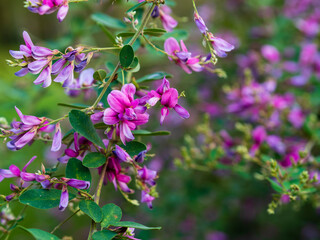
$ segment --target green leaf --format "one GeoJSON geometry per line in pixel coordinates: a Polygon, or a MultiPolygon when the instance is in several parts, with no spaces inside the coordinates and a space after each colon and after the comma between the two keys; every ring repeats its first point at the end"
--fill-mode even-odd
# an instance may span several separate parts
{"type": "Polygon", "coordinates": [[[137,83],[141,83],[147,81],[151,81],[163,79],[164,77],[169,78],[173,77],[172,76],[172,75],[165,72],[154,72],[156,73],[149,74],[143,77],[136,80],[137,83]]]}
{"type": "Polygon", "coordinates": [[[6,199],[0,198],[0,206],[1,206],[7,203],[5,200],[6,199]]]}
{"type": "Polygon", "coordinates": [[[266,179],[270,182],[272,188],[277,192],[282,193],[283,191],[282,187],[276,182],[273,180],[269,178],[266,179]]]}
{"type": "Polygon", "coordinates": [[[139,154],[140,152],[145,150],[147,149],[146,145],[140,142],[136,141],[129,141],[131,142],[127,142],[126,145],[120,145],[121,149],[122,148],[132,157],[139,154]]]}
{"type": "Polygon", "coordinates": [[[139,3],[135,5],[128,10],[127,11],[126,13],[128,13],[137,9],[143,6],[148,2],[145,1],[140,3],[139,3]]]}
{"type": "Polygon", "coordinates": [[[117,233],[107,230],[104,230],[96,232],[92,235],[92,239],[95,240],[110,240],[114,238],[117,234],[117,233]]]}
{"type": "Polygon", "coordinates": [[[122,67],[126,68],[130,66],[132,63],[134,59],[134,51],[131,45],[125,45],[121,50],[119,55],[119,59],[122,67]]]}
{"type": "Polygon", "coordinates": [[[140,130],[135,130],[131,132],[136,136],[162,136],[169,135],[172,133],[169,131],[159,131],[151,132],[147,130],[139,129],[140,130]]]}
{"type": "Polygon", "coordinates": [[[105,146],[101,139],[98,135],[91,121],[89,116],[83,112],[78,110],[71,110],[69,113],[69,119],[70,123],[74,130],[95,144],[103,148],[105,148],[105,146]]]}
{"type": "Polygon", "coordinates": [[[140,69],[140,65],[139,61],[137,57],[135,57],[132,63],[129,67],[129,68],[125,70],[128,72],[133,72],[131,73],[138,72],[140,69]]]}
{"type": "Polygon", "coordinates": [[[90,171],[87,167],[83,166],[81,161],[75,158],[70,158],[68,161],[66,169],[66,177],[68,178],[72,178],[91,182],[91,175],[90,171]]]}
{"type": "Polygon", "coordinates": [[[94,71],[93,77],[95,80],[104,81],[105,77],[106,79],[107,74],[105,70],[101,69],[97,70],[95,73],[94,71]]]}
{"type": "Polygon", "coordinates": [[[112,226],[121,227],[135,228],[145,230],[159,230],[162,228],[160,227],[148,227],[138,223],[127,221],[121,221],[123,222],[119,222],[112,226]]]}
{"type": "Polygon", "coordinates": [[[142,32],[146,35],[152,36],[159,37],[168,32],[164,29],[157,28],[153,28],[151,29],[146,29],[142,32]]]}
{"type": "Polygon", "coordinates": [[[39,229],[31,228],[25,228],[19,225],[20,228],[28,232],[37,240],[58,240],[60,239],[56,236],[52,234],[39,229]]]}
{"type": "Polygon", "coordinates": [[[126,28],[126,24],[121,21],[106,14],[102,13],[95,13],[91,15],[92,20],[93,20],[99,24],[115,29],[122,29],[126,28]]]}
{"type": "Polygon", "coordinates": [[[120,221],[122,217],[122,212],[121,208],[116,205],[112,203],[110,204],[108,204],[102,207],[103,219],[101,223],[101,225],[104,229],[105,228],[116,223],[120,221]]]}
{"type": "Polygon", "coordinates": [[[84,200],[80,202],[79,205],[80,210],[84,212],[86,214],[96,222],[101,222],[103,215],[101,209],[95,202],[88,200],[84,200]]]}
{"type": "Polygon", "coordinates": [[[106,155],[105,157],[102,153],[96,152],[91,152],[93,153],[88,153],[84,158],[82,164],[87,167],[90,168],[97,168],[103,165],[106,161],[106,155]]]}
{"type": "MultiPolygon", "coordinates": [[[[42,209],[48,209],[53,208],[59,206],[60,201],[61,191],[56,189],[49,189],[51,190],[43,189],[30,189],[32,190],[28,190],[25,192],[19,197],[19,201],[23,204],[31,206],[35,208],[42,209]]],[[[69,193],[69,200],[76,198],[74,194],[69,193]]]]}
{"type": "Polygon", "coordinates": [[[117,37],[123,37],[121,38],[131,37],[136,33],[133,32],[124,32],[117,34],[117,37]]]}

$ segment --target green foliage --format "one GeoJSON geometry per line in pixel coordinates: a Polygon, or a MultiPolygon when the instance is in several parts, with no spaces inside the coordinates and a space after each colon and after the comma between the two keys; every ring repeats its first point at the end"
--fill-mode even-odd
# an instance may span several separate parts
{"type": "Polygon", "coordinates": [[[83,165],[81,161],[75,158],[70,158],[68,161],[66,169],[66,177],[68,178],[72,178],[91,182],[91,174],[89,169],[83,165]]]}
{"type": "Polygon", "coordinates": [[[22,229],[29,233],[37,240],[58,240],[60,239],[56,236],[52,234],[39,229],[31,228],[25,228],[21,226],[18,226],[22,229]]]}
{"type": "MultiPolygon", "coordinates": [[[[61,190],[53,189],[48,190],[46,189],[33,189],[25,191],[19,198],[19,201],[23,204],[31,206],[35,208],[42,209],[48,209],[53,208],[59,206],[60,198],[61,194],[61,190]]],[[[69,193],[69,200],[76,198],[74,194],[69,193]]]]}
{"type": "Polygon", "coordinates": [[[89,116],[83,112],[78,110],[71,110],[69,113],[69,120],[71,125],[75,131],[79,133],[90,141],[99,146],[103,148],[105,148],[105,146],[101,139],[98,135],[91,121],[89,116]]]}
{"type": "Polygon", "coordinates": [[[120,145],[121,149],[122,148],[132,157],[139,154],[142,151],[146,150],[147,148],[145,144],[137,141],[129,141],[131,142],[127,142],[126,145],[120,145]]]}
{"type": "Polygon", "coordinates": [[[117,223],[116,223],[112,226],[120,227],[124,227],[140,229],[145,230],[159,230],[162,228],[160,227],[148,227],[138,223],[127,221],[122,221],[117,223]]]}
{"type": "Polygon", "coordinates": [[[133,63],[134,57],[134,51],[131,45],[125,45],[121,50],[119,55],[119,59],[120,63],[123,68],[128,68],[133,63]]]}
{"type": "Polygon", "coordinates": [[[93,240],[110,240],[114,238],[117,234],[117,233],[107,230],[103,230],[101,231],[95,232],[92,237],[93,240]]]}
{"type": "Polygon", "coordinates": [[[82,163],[85,167],[92,168],[97,168],[103,165],[106,161],[106,156],[98,152],[91,152],[93,153],[88,153],[84,158],[82,163]]]}
{"type": "Polygon", "coordinates": [[[141,129],[137,129],[139,130],[135,130],[131,132],[136,136],[166,136],[171,134],[171,132],[169,131],[158,131],[152,132],[147,130],[141,129]]]}
{"type": "Polygon", "coordinates": [[[94,202],[90,200],[84,200],[80,202],[79,205],[80,210],[84,212],[86,214],[96,222],[101,222],[103,215],[100,207],[94,202]]]}
{"type": "Polygon", "coordinates": [[[120,221],[122,217],[122,212],[121,208],[116,205],[112,203],[110,204],[108,204],[102,207],[103,217],[101,224],[102,227],[105,228],[111,225],[112,226],[120,221]]]}
{"type": "Polygon", "coordinates": [[[107,74],[105,70],[100,69],[98,70],[95,72],[94,71],[93,77],[95,80],[104,81],[105,77],[106,79],[107,74]]]}

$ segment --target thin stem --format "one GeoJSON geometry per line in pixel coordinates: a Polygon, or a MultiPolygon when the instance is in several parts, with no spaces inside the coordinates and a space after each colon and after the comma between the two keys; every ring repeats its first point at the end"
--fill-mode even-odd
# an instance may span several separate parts
{"type": "MultiPolygon", "coordinates": [[[[138,30],[134,35],[128,44],[132,46],[138,38],[139,36],[143,31],[147,23],[151,16],[151,14],[154,9],[156,5],[156,4],[153,3],[153,4],[150,8],[142,21],[142,22],[138,30]]],[[[121,65],[120,66],[120,62],[118,62],[118,63],[111,75],[107,82],[106,81],[103,85],[103,89],[98,97],[92,106],[91,109],[95,109],[95,108],[98,104],[102,98],[110,84],[113,80],[117,72],[121,65]]]]}
{"type": "Polygon", "coordinates": [[[76,211],[71,215],[63,221],[56,226],[51,232],[51,234],[52,234],[65,223],[70,220],[70,219],[80,211],[80,209],[79,209],[76,211]]]}
{"type": "Polygon", "coordinates": [[[90,48],[86,50],[82,51],[82,53],[90,52],[95,51],[99,51],[97,52],[102,51],[117,50],[122,49],[119,47],[106,47],[104,48],[90,48]]]}
{"type": "Polygon", "coordinates": [[[146,42],[153,48],[157,51],[158,51],[168,56],[169,57],[174,58],[172,59],[176,58],[176,57],[169,54],[161,49],[157,47],[144,35],[142,35],[146,42]]]}

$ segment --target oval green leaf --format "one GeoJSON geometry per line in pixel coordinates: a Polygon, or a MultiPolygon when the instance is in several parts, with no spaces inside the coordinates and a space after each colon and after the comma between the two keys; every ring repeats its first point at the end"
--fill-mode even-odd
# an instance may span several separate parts
{"type": "Polygon", "coordinates": [[[159,131],[151,132],[147,130],[139,129],[140,130],[135,130],[131,132],[136,136],[162,136],[169,135],[172,133],[169,131],[159,131]]]}
{"type": "Polygon", "coordinates": [[[95,202],[88,200],[84,200],[80,202],[79,205],[80,210],[84,212],[86,214],[96,222],[101,222],[103,215],[101,209],[95,202]]]}
{"type": "Polygon", "coordinates": [[[56,236],[52,234],[39,229],[30,228],[30,229],[22,227],[23,226],[18,226],[22,229],[28,232],[37,240],[58,240],[60,239],[56,236]]]}
{"type": "Polygon", "coordinates": [[[68,178],[72,178],[91,182],[91,174],[89,169],[83,165],[81,161],[75,158],[70,158],[68,161],[66,169],[66,177],[68,178]]]}
{"type": "Polygon", "coordinates": [[[69,119],[70,123],[74,130],[95,144],[103,148],[105,148],[105,146],[101,139],[97,133],[91,121],[89,116],[83,112],[78,110],[71,110],[69,113],[69,119]]]}
{"type": "Polygon", "coordinates": [[[121,221],[123,222],[119,222],[112,226],[121,227],[135,228],[145,230],[159,230],[162,228],[160,227],[148,227],[144,225],[138,223],[127,221],[121,221]]]}
{"type": "MultiPolygon", "coordinates": [[[[43,189],[32,189],[25,192],[19,197],[19,201],[23,204],[31,206],[35,208],[42,209],[48,209],[53,208],[59,206],[61,191],[56,189],[49,189],[51,190],[43,189]]],[[[69,193],[69,200],[73,199],[76,195],[69,193]]]]}
{"type": "Polygon", "coordinates": [[[131,45],[125,45],[121,50],[119,56],[120,63],[122,67],[126,68],[130,66],[132,63],[134,59],[134,51],[131,45]]]}
{"type": "Polygon", "coordinates": [[[84,158],[82,163],[85,167],[92,168],[97,168],[101,166],[106,162],[106,158],[102,153],[96,152],[91,152],[93,153],[88,153],[84,158]]]}
{"type": "Polygon", "coordinates": [[[114,238],[117,234],[117,233],[107,230],[104,230],[96,232],[92,235],[92,239],[95,240],[110,240],[114,238]]]}
{"type": "Polygon", "coordinates": [[[139,154],[140,152],[145,150],[147,149],[146,145],[140,142],[136,141],[130,141],[132,142],[127,142],[126,145],[120,145],[121,149],[122,148],[132,157],[139,154]]]}
{"type": "Polygon", "coordinates": [[[93,77],[94,79],[100,81],[104,81],[105,77],[106,79],[107,74],[105,70],[101,69],[97,70],[95,73],[94,71],[93,77]]]}
{"type": "Polygon", "coordinates": [[[116,223],[120,221],[122,217],[122,212],[121,208],[116,205],[112,203],[110,204],[108,204],[102,207],[103,219],[101,223],[101,225],[104,229],[105,228],[116,223]]]}

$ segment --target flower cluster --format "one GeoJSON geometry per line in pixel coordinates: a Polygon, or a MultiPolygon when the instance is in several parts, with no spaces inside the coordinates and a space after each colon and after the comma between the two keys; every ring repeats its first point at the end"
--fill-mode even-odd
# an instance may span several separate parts
{"type": "Polygon", "coordinates": [[[58,123],[55,125],[51,125],[45,117],[39,118],[34,116],[24,115],[22,113],[16,106],[15,108],[16,110],[21,120],[22,121],[14,121],[11,123],[12,129],[7,132],[11,141],[7,143],[7,147],[11,150],[18,150],[22,148],[27,144],[32,144],[33,140],[38,137],[37,135],[41,134],[41,132],[49,133],[55,131],[53,138],[53,142],[51,150],[54,151],[58,151],[61,146],[62,132],[61,134],[60,124],[58,123]]]}
{"type": "MultiPolygon", "coordinates": [[[[16,63],[8,61],[10,65],[23,67],[23,68],[14,74],[20,77],[25,76],[27,73],[40,74],[34,82],[35,85],[41,84],[45,88],[51,85],[52,81],[51,75],[58,75],[53,81],[63,83],[62,87],[78,87],[77,81],[74,77],[74,72],[81,72],[86,67],[92,56],[92,52],[86,55],[82,52],[84,47],[79,47],[75,49],[69,46],[66,50],[66,54],[62,54],[57,50],[53,50],[43,47],[34,45],[28,33],[24,30],[23,36],[26,45],[20,45],[20,50],[16,51],[10,50],[10,55],[18,61],[16,63]],[[57,58],[58,60],[53,63],[57,58]]],[[[89,84],[93,84],[91,80],[89,84]]]]}

